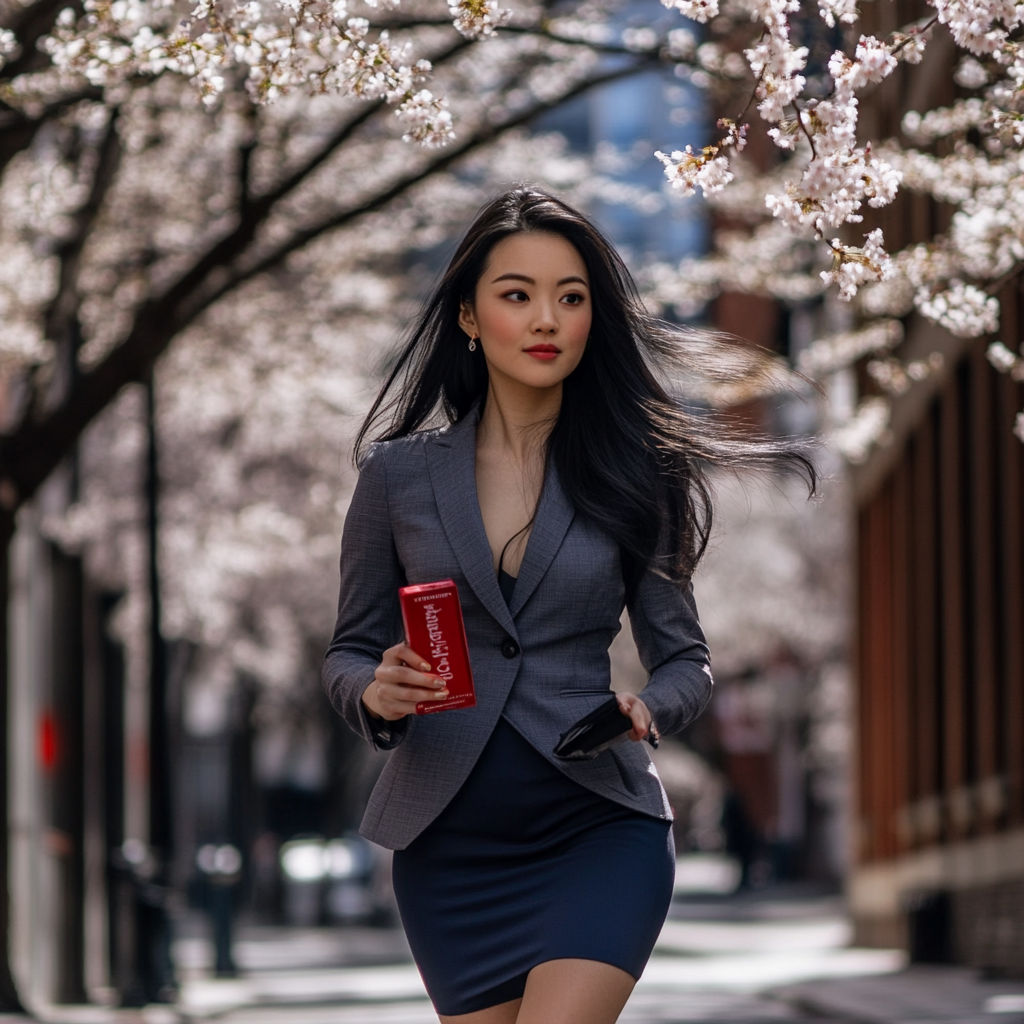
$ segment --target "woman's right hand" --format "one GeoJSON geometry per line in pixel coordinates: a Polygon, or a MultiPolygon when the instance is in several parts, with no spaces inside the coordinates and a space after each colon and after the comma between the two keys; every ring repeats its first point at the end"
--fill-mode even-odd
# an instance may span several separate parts
{"type": "Polygon", "coordinates": [[[376,668],[374,678],[362,695],[362,702],[371,716],[391,721],[395,721],[415,712],[416,704],[423,701],[443,699],[448,696],[445,681],[440,677],[431,673],[429,663],[403,642],[385,651],[380,665],[376,668]]]}

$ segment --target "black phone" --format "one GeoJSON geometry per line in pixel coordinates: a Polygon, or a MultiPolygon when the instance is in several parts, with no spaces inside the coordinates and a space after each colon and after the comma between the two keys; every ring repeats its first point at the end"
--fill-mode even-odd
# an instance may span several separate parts
{"type": "MultiPolygon", "coordinates": [[[[553,750],[554,755],[562,759],[573,760],[593,759],[606,750],[624,740],[626,734],[632,727],[632,720],[620,710],[617,698],[613,696],[605,702],[572,725],[560,738],[553,750]]],[[[658,745],[658,739],[652,727],[646,739],[655,749],[658,745]]]]}

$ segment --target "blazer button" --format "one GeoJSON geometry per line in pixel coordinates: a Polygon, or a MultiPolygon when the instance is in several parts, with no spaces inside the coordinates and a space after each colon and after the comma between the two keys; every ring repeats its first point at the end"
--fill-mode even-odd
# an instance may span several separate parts
{"type": "Polygon", "coordinates": [[[500,648],[504,657],[508,659],[513,659],[520,653],[520,649],[516,642],[507,636],[501,643],[500,648]]]}

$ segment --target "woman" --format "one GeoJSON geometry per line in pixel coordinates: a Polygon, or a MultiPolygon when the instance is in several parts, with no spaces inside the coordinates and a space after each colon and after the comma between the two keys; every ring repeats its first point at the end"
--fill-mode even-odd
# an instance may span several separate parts
{"type": "Polygon", "coordinates": [[[700,712],[712,691],[709,658],[688,581],[707,541],[712,509],[700,463],[789,463],[815,476],[806,457],[767,441],[731,437],[709,421],[688,417],[660,381],[691,336],[646,316],[622,260],[583,215],[534,188],[516,188],[491,201],[468,230],[358,435],[361,475],[344,528],[338,621],[324,666],[325,689],[349,725],[377,748],[394,750],[370,799],[361,832],[392,850],[395,891],[412,950],[441,1021],[469,1024],[609,1024],[616,1020],[653,948],[671,899],[674,867],[670,807],[641,739],[678,732],[700,712]],[[478,701],[475,708],[416,717],[415,703],[447,695],[427,660],[403,642],[397,587],[452,577],[459,587],[478,701]],[[559,762],[551,753],[561,733],[611,694],[608,651],[625,605],[649,681],[641,696],[618,694],[630,741],[587,761],[559,762]],[[377,444],[363,445],[382,420],[387,423],[377,444]]]}

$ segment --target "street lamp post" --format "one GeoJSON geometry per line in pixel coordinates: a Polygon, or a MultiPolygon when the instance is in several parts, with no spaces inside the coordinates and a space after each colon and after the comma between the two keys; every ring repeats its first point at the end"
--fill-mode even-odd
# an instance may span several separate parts
{"type": "Polygon", "coordinates": [[[147,437],[145,491],[148,552],[147,566],[150,612],[149,635],[149,822],[149,850],[133,873],[135,884],[135,913],[138,942],[137,974],[131,991],[125,994],[127,1005],[172,1001],[176,991],[171,949],[171,927],[167,904],[173,839],[172,816],[172,776],[169,737],[166,646],[161,630],[159,556],[159,468],[154,379],[151,373],[145,384],[147,437]]]}

